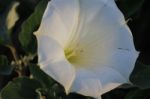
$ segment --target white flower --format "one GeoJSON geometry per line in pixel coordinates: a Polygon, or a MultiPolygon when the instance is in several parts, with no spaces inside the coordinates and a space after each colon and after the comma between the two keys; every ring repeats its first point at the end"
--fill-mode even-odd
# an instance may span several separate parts
{"type": "Polygon", "coordinates": [[[100,99],[102,94],[107,92],[120,85],[129,82],[129,76],[133,69],[138,53],[134,48],[133,39],[130,31],[126,24],[126,23],[122,14],[117,7],[113,0],[51,0],[48,5],[43,17],[40,28],[35,34],[37,38],[38,44],[39,65],[40,65],[42,70],[52,77],[57,81],[65,87],[66,93],[75,92],[87,96],[91,96],[100,99]]]}

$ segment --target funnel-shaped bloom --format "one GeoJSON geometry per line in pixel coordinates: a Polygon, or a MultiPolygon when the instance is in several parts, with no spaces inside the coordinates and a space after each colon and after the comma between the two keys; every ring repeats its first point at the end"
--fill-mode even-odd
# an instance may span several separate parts
{"type": "Polygon", "coordinates": [[[107,92],[115,88],[121,84],[129,82],[129,76],[134,67],[135,62],[138,55],[134,47],[133,40],[131,33],[125,22],[124,18],[122,14],[117,7],[113,0],[51,0],[48,5],[43,17],[40,28],[35,34],[37,38],[38,42],[38,48],[39,64],[42,70],[52,77],[57,81],[65,87],[66,93],[75,92],[87,96],[91,96],[96,98],[100,98],[102,94],[107,92]]]}

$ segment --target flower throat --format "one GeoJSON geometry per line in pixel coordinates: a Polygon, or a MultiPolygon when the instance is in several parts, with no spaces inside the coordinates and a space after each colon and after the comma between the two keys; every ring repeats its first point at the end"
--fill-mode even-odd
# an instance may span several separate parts
{"type": "Polygon", "coordinates": [[[64,51],[66,57],[68,61],[72,64],[78,64],[79,60],[80,62],[80,57],[83,52],[83,50],[82,49],[74,48],[66,48],[64,51]]]}

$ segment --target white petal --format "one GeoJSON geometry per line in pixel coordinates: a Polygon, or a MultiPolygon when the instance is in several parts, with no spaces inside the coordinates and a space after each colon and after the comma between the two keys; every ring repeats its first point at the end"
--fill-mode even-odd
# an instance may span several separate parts
{"type": "Polygon", "coordinates": [[[120,11],[118,9],[114,1],[112,0],[80,0],[80,17],[79,26],[77,29],[76,37],[74,38],[74,42],[77,42],[79,47],[84,51],[80,56],[79,54],[79,59],[78,63],[76,67],[82,67],[79,65],[88,65],[88,67],[92,66],[97,66],[98,64],[102,67],[107,66],[111,67],[121,72],[122,76],[123,75],[127,80],[129,76],[132,70],[133,70],[134,64],[138,55],[138,54],[135,50],[131,33],[125,22],[124,17],[120,11]]]}
{"type": "Polygon", "coordinates": [[[81,39],[85,39],[83,38],[90,40],[89,43],[91,40],[89,39],[94,38],[97,40],[101,40],[102,41],[107,39],[111,37],[112,36],[114,36],[116,29],[120,28],[120,25],[125,24],[125,22],[124,18],[122,14],[118,9],[113,1],[114,0],[81,0],[79,1],[80,7],[80,11],[78,25],[79,25],[76,31],[76,34],[77,36],[81,39]],[[79,35],[77,35],[77,34],[81,34],[79,35]]]}
{"type": "MultiPolygon", "coordinates": [[[[122,48],[128,49],[130,48],[134,48],[133,41],[133,39],[130,31],[126,25],[126,23],[122,14],[118,9],[116,6],[115,2],[112,0],[80,0],[80,14],[79,21],[78,25],[79,25],[76,32],[76,36],[74,38],[74,42],[78,42],[81,46],[84,45],[84,46],[87,45],[87,46],[95,44],[97,46],[98,44],[98,47],[103,47],[107,46],[107,47],[109,50],[113,50],[117,48],[117,47],[122,48]],[[121,30],[125,29],[124,30],[124,31],[121,30]]],[[[112,51],[108,51],[110,52],[112,51]]]]}
{"type": "Polygon", "coordinates": [[[73,30],[74,26],[76,23],[78,16],[79,11],[79,7],[78,0],[51,0],[48,4],[48,5],[43,17],[40,28],[39,29],[35,34],[38,35],[46,35],[51,37],[58,41],[62,46],[65,46],[65,44],[69,38],[69,37],[71,34],[73,30]]]}
{"type": "Polygon", "coordinates": [[[126,83],[129,81],[127,80],[126,79],[126,78],[122,76],[119,72],[112,68],[106,67],[95,67],[94,69],[93,67],[93,72],[98,76],[96,77],[100,80],[102,87],[101,94],[103,94],[109,91],[110,91],[115,88],[121,85],[122,84],[126,83]]]}
{"type": "Polygon", "coordinates": [[[92,72],[88,70],[84,69],[78,69],[76,72],[76,77],[72,86],[71,90],[69,91],[74,92],[87,96],[91,96],[94,97],[98,99],[102,98],[101,97],[100,94],[101,96],[101,89],[102,87],[99,79],[97,79],[96,75],[92,72]]]}
{"type": "Polygon", "coordinates": [[[136,60],[138,56],[138,52],[134,51],[127,50],[123,49],[121,49],[113,53],[113,55],[108,58],[108,63],[106,63],[107,65],[108,66],[114,69],[124,76],[127,81],[128,79],[128,82],[130,82],[129,79],[129,77],[135,65],[136,60]]]}
{"type": "Polygon", "coordinates": [[[128,82],[120,73],[113,69],[108,67],[104,67],[98,66],[97,67],[89,68],[81,68],[76,70],[76,77],[73,84],[72,83],[72,87],[70,91],[73,92],[79,93],[86,96],[91,96],[96,98],[100,98],[102,94],[106,93],[106,92],[110,91],[115,88],[124,83],[127,83],[128,82]]]}
{"type": "Polygon", "coordinates": [[[39,35],[41,36],[37,36],[39,47],[38,45],[39,60],[39,64],[41,67],[41,69],[57,81],[65,87],[67,93],[70,88],[70,86],[71,86],[75,76],[75,70],[73,66],[67,61],[64,55],[64,52],[61,46],[53,39],[47,36],[45,36],[39,35]]]}

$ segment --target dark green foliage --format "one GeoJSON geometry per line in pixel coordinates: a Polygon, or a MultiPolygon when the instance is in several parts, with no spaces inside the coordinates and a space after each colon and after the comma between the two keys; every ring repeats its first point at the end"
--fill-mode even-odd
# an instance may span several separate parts
{"type": "Polygon", "coordinates": [[[133,89],[133,90],[129,92],[129,93],[126,97],[125,99],[150,99],[150,89],[141,90],[139,89],[133,89]]]}
{"type": "Polygon", "coordinates": [[[135,14],[138,10],[140,10],[145,0],[118,0],[118,2],[117,2],[119,7],[124,14],[126,18],[128,18],[135,14]]]}
{"type": "Polygon", "coordinates": [[[138,86],[138,87],[146,89],[146,88],[150,88],[150,65],[145,65],[139,62],[137,62],[135,66],[135,68],[130,77],[130,79],[134,85],[138,86]]]}
{"type": "Polygon", "coordinates": [[[4,2],[0,1],[0,44],[4,45],[9,44],[11,40],[10,39],[10,34],[9,36],[8,31],[6,23],[6,19],[9,9],[10,11],[11,2],[13,1],[9,0],[7,0],[4,2]]]}
{"type": "Polygon", "coordinates": [[[30,53],[36,53],[36,40],[34,34],[33,36],[33,32],[37,30],[39,26],[44,12],[47,4],[48,2],[48,0],[41,0],[35,9],[35,10],[31,16],[22,24],[21,32],[19,34],[19,39],[22,46],[25,51],[25,52],[30,53]]]}
{"type": "Polygon", "coordinates": [[[3,99],[36,99],[36,98],[38,95],[39,94],[35,91],[41,87],[40,83],[33,79],[30,79],[25,77],[21,77],[21,78],[14,79],[11,83],[10,81],[6,87],[5,85],[5,87],[2,91],[0,95],[0,98],[3,99]]]}
{"type": "Polygon", "coordinates": [[[47,74],[42,71],[38,65],[35,65],[33,64],[29,66],[30,71],[34,78],[40,82],[42,83],[40,84],[42,84],[44,88],[49,88],[55,83],[53,79],[48,76],[47,74]]]}
{"type": "Polygon", "coordinates": [[[13,0],[0,0],[0,14],[3,13],[8,6],[12,1],[15,1],[13,0]]]}
{"type": "Polygon", "coordinates": [[[12,71],[14,67],[10,65],[8,61],[6,56],[0,55],[0,74],[7,75],[11,74],[12,71]]]}

